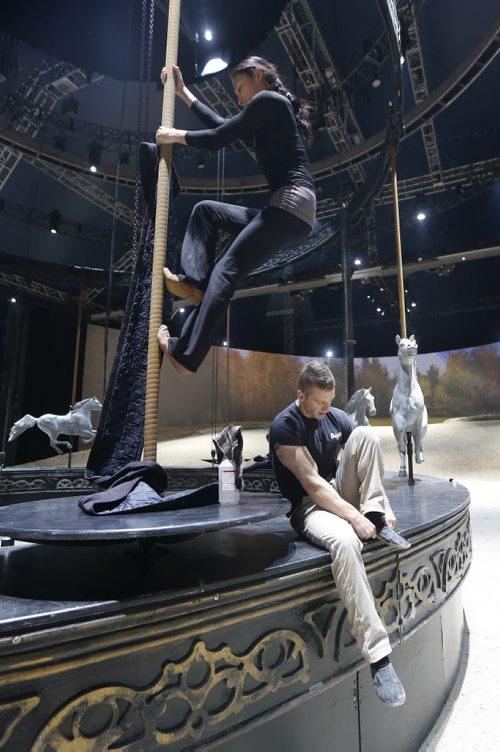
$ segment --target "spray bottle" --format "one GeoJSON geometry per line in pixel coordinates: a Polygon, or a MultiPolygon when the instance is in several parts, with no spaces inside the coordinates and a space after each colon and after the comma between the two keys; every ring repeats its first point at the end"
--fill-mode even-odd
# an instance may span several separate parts
{"type": "Polygon", "coordinates": [[[234,465],[229,459],[225,458],[220,462],[218,470],[218,481],[219,503],[222,505],[237,504],[239,501],[239,492],[236,488],[235,483],[235,469],[234,465]]]}

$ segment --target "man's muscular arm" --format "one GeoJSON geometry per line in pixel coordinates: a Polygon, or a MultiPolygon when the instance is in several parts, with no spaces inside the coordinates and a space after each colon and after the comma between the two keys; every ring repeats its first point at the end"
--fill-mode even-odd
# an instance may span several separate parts
{"type": "Polygon", "coordinates": [[[353,527],[359,538],[363,540],[375,537],[376,529],[374,525],[352,505],[341,498],[332,485],[319,475],[316,464],[305,446],[280,446],[276,452],[281,463],[293,473],[307,494],[317,506],[336,515],[349,522],[353,527]]]}

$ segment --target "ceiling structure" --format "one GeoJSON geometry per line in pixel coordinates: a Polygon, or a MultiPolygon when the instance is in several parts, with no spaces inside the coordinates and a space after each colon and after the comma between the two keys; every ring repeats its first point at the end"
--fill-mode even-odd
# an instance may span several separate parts
{"type": "MultiPolygon", "coordinates": [[[[11,8],[2,24],[0,43],[0,317],[4,317],[11,298],[21,295],[66,308],[77,305],[83,266],[85,271],[84,311],[89,320],[103,323],[106,308],[114,325],[120,321],[142,216],[141,198],[137,186],[135,158],[138,141],[151,139],[160,118],[162,91],[153,82],[161,65],[167,1],[129,0],[130,15],[115,37],[110,18],[95,17],[97,3],[88,3],[86,24],[96,24],[95,38],[58,0],[37,19],[26,9],[11,8]],[[131,29],[138,31],[126,54],[120,52],[131,29]],[[89,172],[90,153],[100,159],[95,175],[89,172]],[[61,30],[70,21],[78,34],[72,38],[61,30]]],[[[482,0],[472,15],[467,0],[401,0],[397,3],[405,61],[403,67],[405,129],[398,153],[398,175],[408,332],[416,334],[422,353],[500,341],[500,221],[499,74],[500,24],[496,0],[482,0]],[[416,219],[417,211],[427,214],[423,222],[416,219]]],[[[223,13],[223,0],[183,1],[180,61],[189,80],[211,45],[198,43],[209,24],[216,38],[238,38],[239,49],[252,49],[278,63],[294,92],[313,103],[315,134],[309,151],[318,193],[317,224],[311,253],[251,278],[231,306],[231,343],[235,347],[322,356],[327,350],[342,354],[342,285],[337,234],[340,211],[366,181],[381,147],[388,117],[392,83],[387,41],[376,0],[267,2],[268,17],[253,4],[232,1],[232,18],[223,13]],[[242,28],[250,31],[247,40],[239,39],[242,28]],[[254,13],[242,18],[243,10],[253,6],[254,13]]],[[[360,262],[353,276],[354,355],[393,355],[399,326],[392,192],[388,175],[385,186],[349,234],[350,253],[360,262]]],[[[193,204],[206,196],[260,207],[266,203],[265,185],[249,144],[238,143],[216,155],[175,147],[175,162],[182,188],[176,207],[179,240],[193,204]]],[[[192,82],[192,89],[223,116],[237,111],[226,72],[192,82]]],[[[180,128],[200,127],[192,114],[179,102],[175,115],[180,128]]],[[[183,313],[176,312],[174,327],[183,313]]]]}

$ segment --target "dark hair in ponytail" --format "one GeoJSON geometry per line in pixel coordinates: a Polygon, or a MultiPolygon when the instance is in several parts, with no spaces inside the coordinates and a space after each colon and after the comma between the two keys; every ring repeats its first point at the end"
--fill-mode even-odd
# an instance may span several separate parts
{"type": "Polygon", "coordinates": [[[231,76],[233,79],[236,74],[243,73],[252,77],[255,68],[261,68],[269,89],[283,95],[291,102],[299,129],[306,143],[310,140],[312,131],[310,115],[311,107],[305,100],[297,99],[290,91],[283,82],[277,68],[274,64],[263,58],[256,56],[251,56],[244,59],[238,63],[232,71],[231,76]]]}

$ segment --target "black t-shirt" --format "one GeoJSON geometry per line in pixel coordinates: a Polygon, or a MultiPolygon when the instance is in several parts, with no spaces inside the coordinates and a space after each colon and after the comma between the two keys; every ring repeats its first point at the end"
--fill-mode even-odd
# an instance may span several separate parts
{"type": "Polygon", "coordinates": [[[339,450],[346,442],[353,429],[349,416],[341,410],[332,407],[322,420],[318,420],[305,417],[300,411],[295,401],[277,415],[271,426],[269,440],[274,472],[282,495],[292,502],[292,511],[307,494],[293,473],[280,462],[276,452],[280,446],[306,446],[318,468],[319,475],[328,481],[335,477],[339,450]]]}
{"type": "Polygon", "coordinates": [[[307,152],[299,130],[291,102],[284,96],[273,91],[265,90],[256,94],[244,108],[234,117],[224,119],[198,100],[193,103],[191,109],[209,129],[186,132],[186,141],[188,145],[203,149],[218,149],[240,138],[254,135],[256,157],[265,175],[272,192],[286,185],[304,186],[314,191],[314,184],[307,152]]]}

